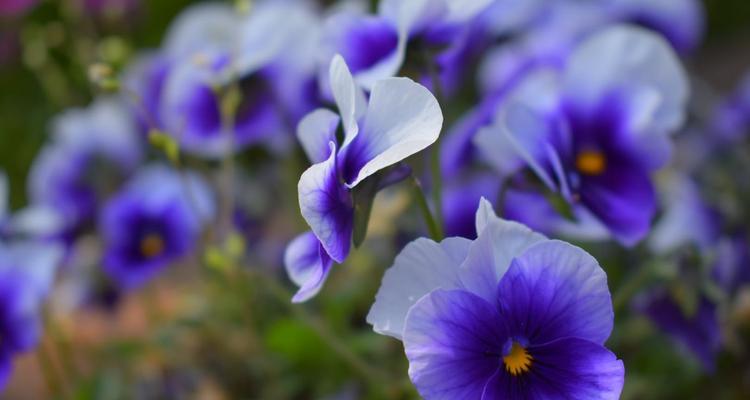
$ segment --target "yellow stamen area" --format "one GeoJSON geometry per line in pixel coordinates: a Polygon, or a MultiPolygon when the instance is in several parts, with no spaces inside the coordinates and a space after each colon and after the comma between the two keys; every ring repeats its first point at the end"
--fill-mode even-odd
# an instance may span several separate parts
{"type": "Polygon", "coordinates": [[[576,158],[576,168],[580,173],[588,175],[599,175],[603,173],[606,168],[607,161],[605,156],[602,152],[594,150],[584,150],[579,153],[576,158]]]}
{"type": "Polygon", "coordinates": [[[147,258],[151,258],[157,256],[163,252],[164,248],[164,241],[159,235],[155,234],[150,234],[141,240],[140,246],[140,250],[142,255],[147,258]]]}
{"type": "Polygon", "coordinates": [[[516,376],[529,371],[533,358],[523,346],[514,341],[509,354],[503,358],[506,370],[512,375],[516,376]]]}

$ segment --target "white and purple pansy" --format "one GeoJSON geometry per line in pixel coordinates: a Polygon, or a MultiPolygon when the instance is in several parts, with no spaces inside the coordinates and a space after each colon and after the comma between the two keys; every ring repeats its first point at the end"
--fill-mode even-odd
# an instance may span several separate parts
{"type": "Polygon", "coordinates": [[[424,399],[478,399],[521,398],[538,399],[561,398],[592,399],[619,399],[624,380],[624,365],[604,344],[613,328],[613,311],[606,275],[595,259],[583,250],[567,243],[549,239],[519,224],[497,218],[488,201],[482,200],[476,214],[477,239],[449,238],[439,243],[426,239],[418,239],[405,247],[386,274],[367,319],[376,332],[402,340],[409,363],[409,376],[424,399]]]}
{"type": "Polygon", "coordinates": [[[104,206],[98,227],[105,243],[104,270],[119,288],[132,289],[142,285],[171,263],[177,261],[195,249],[203,228],[216,212],[213,195],[207,184],[195,173],[182,173],[162,165],[152,165],[142,169],[104,206]]]}
{"type": "Polygon", "coordinates": [[[313,52],[319,41],[319,20],[315,10],[300,3],[266,1],[258,4],[245,16],[228,5],[219,3],[200,4],[186,10],[173,23],[160,51],[143,57],[131,70],[126,81],[141,96],[141,120],[152,128],[163,130],[175,137],[185,151],[206,158],[219,158],[231,152],[261,143],[273,150],[285,151],[293,141],[292,133],[299,119],[319,104],[316,80],[316,61],[313,52]]]}
{"type": "Polygon", "coordinates": [[[34,161],[27,179],[29,194],[35,210],[52,209],[58,213],[58,224],[63,233],[72,233],[93,220],[100,205],[122,180],[127,179],[144,157],[144,142],[138,132],[136,124],[124,103],[116,98],[104,98],[98,100],[87,108],[70,110],[56,118],[52,127],[53,141],[45,146],[34,161]]]}
{"type": "Polygon", "coordinates": [[[298,129],[298,137],[307,155],[315,164],[302,174],[298,187],[301,212],[312,231],[304,234],[293,241],[286,250],[285,263],[290,277],[301,288],[292,301],[304,301],[315,295],[323,285],[333,262],[342,263],[350,252],[354,223],[354,206],[351,192],[366,179],[424,149],[437,140],[444,119],[436,98],[424,87],[407,78],[387,78],[374,84],[368,100],[365,94],[356,84],[343,58],[337,54],[330,64],[331,89],[340,114],[323,109],[316,110],[302,120],[298,129]],[[337,143],[336,132],[339,123],[343,129],[343,143],[337,143]]]}
{"type": "MultiPolygon", "coordinates": [[[[447,46],[448,48],[437,61],[444,73],[451,78],[447,82],[458,79],[456,69],[469,49],[478,44],[477,36],[469,22],[488,7],[492,0],[455,1],[451,0],[385,0],[379,2],[378,13],[374,15],[355,10],[347,9],[331,15],[325,23],[321,48],[322,59],[325,63],[336,54],[341,54],[346,60],[358,84],[369,90],[378,80],[394,76],[400,71],[406,59],[407,47],[416,41],[420,41],[423,45],[438,47],[447,46]]],[[[326,71],[321,69],[321,79],[325,87],[326,71]]]]}
{"type": "Polygon", "coordinates": [[[503,174],[510,175],[524,168],[530,168],[548,188],[556,192],[571,205],[574,214],[593,216],[598,227],[625,245],[634,245],[647,234],[656,209],[656,198],[650,174],[670,160],[672,148],[671,134],[683,123],[689,88],[685,72],[671,47],[658,35],[635,26],[619,25],[595,33],[573,51],[563,72],[541,70],[529,76],[499,112],[493,125],[480,131],[474,141],[485,157],[503,174]]]}

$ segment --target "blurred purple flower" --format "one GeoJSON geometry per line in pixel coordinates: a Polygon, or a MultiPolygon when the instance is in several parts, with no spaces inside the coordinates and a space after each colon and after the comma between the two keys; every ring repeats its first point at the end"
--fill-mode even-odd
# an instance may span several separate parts
{"type": "Polygon", "coordinates": [[[656,199],[649,173],[667,163],[671,153],[670,134],[682,125],[688,92],[687,77],[674,53],[661,38],[640,28],[618,26],[603,30],[582,43],[572,54],[563,74],[543,69],[526,79],[502,108],[492,127],[484,128],[475,138],[475,143],[486,159],[504,176],[509,176],[524,168],[530,168],[548,188],[559,193],[574,209],[581,208],[595,216],[614,238],[626,245],[634,245],[647,234],[656,208],[656,199]]]}
{"type": "Polygon", "coordinates": [[[184,179],[178,171],[157,165],[144,168],[116,195],[104,206],[99,224],[100,232],[105,242],[104,269],[116,285],[124,289],[132,289],[142,285],[171,263],[175,262],[196,249],[198,238],[205,224],[215,212],[213,195],[207,185],[197,175],[188,173],[184,179]]]}
{"type": "Polygon", "coordinates": [[[127,178],[141,161],[144,151],[142,138],[138,134],[134,122],[123,103],[116,99],[99,99],[88,108],[69,110],[55,120],[53,126],[53,141],[45,146],[35,160],[28,178],[29,195],[33,204],[53,209],[63,217],[64,229],[69,232],[75,231],[92,222],[101,204],[111,192],[115,191],[120,181],[127,178]]]}
{"type": "Polygon", "coordinates": [[[230,151],[261,143],[277,151],[287,151],[293,139],[292,133],[299,119],[319,104],[315,75],[315,46],[318,40],[319,25],[315,11],[301,4],[285,2],[263,2],[254,7],[247,17],[241,16],[229,5],[214,3],[200,4],[187,9],[171,25],[160,51],[143,56],[126,75],[126,84],[139,94],[143,104],[136,111],[145,127],[161,129],[176,137],[186,151],[208,158],[218,158],[230,151]],[[226,97],[236,84],[238,98],[232,121],[226,121],[226,97]]]}
{"type": "Polygon", "coordinates": [[[402,251],[386,274],[367,319],[376,332],[402,340],[409,363],[409,376],[424,399],[565,398],[619,399],[624,380],[624,365],[604,345],[613,327],[613,311],[606,275],[595,259],[581,249],[561,241],[550,240],[522,225],[497,218],[488,202],[483,199],[476,214],[477,239],[449,238],[439,243],[424,239],[415,240],[402,251]]]}
{"type": "MultiPolygon", "coordinates": [[[[435,57],[434,61],[443,87],[449,94],[458,88],[466,68],[471,60],[488,42],[483,25],[469,23],[488,7],[490,0],[474,0],[461,2],[442,0],[416,0],[412,1],[387,0],[379,2],[378,15],[371,15],[357,10],[345,10],[334,14],[326,20],[322,41],[321,86],[327,88],[325,68],[327,60],[340,53],[349,66],[358,84],[369,90],[378,80],[394,76],[400,71],[406,60],[407,47],[414,47],[414,52],[435,57]]],[[[425,67],[425,62],[434,62],[426,59],[420,65],[420,81],[429,88],[433,81],[425,67]]]]}
{"type": "Polygon", "coordinates": [[[53,281],[56,268],[62,256],[62,249],[53,244],[40,242],[20,242],[6,243],[0,242],[0,338],[0,391],[5,387],[12,369],[12,360],[16,355],[30,350],[37,345],[41,335],[42,326],[41,315],[42,303],[48,294],[53,281]]]}
{"type": "Polygon", "coordinates": [[[657,290],[636,300],[636,308],[647,315],[660,329],[675,339],[683,349],[696,356],[706,371],[715,371],[715,362],[716,356],[721,348],[721,337],[716,304],[701,296],[696,310],[691,314],[687,314],[666,290],[657,290]]]}

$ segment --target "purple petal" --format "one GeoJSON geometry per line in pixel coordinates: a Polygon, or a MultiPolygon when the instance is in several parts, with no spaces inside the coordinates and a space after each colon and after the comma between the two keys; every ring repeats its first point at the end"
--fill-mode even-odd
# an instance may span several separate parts
{"type": "Polygon", "coordinates": [[[528,375],[513,376],[503,369],[487,383],[482,399],[515,399],[519,398],[530,399],[568,399],[587,400],[618,399],[624,383],[624,365],[612,352],[598,344],[577,338],[565,338],[544,345],[529,347],[529,353],[533,358],[528,375]]]}
{"type": "Polygon", "coordinates": [[[288,246],[284,255],[284,261],[287,272],[291,280],[301,288],[298,291],[291,300],[296,303],[303,302],[315,296],[321,289],[330,271],[332,264],[332,260],[325,251],[316,236],[311,232],[305,232],[294,239],[288,246]]]}
{"type": "Polygon", "coordinates": [[[652,219],[656,211],[656,196],[649,175],[635,167],[627,165],[611,166],[603,175],[585,177],[581,185],[580,194],[582,202],[611,231],[612,235],[625,245],[632,246],[645,237],[649,232],[652,219]]]}
{"type": "Polygon", "coordinates": [[[346,188],[339,180],[335,143],[329,143],[331,150],[328,160],[315,164],[302,174],[298,186],[300,208],[302,215],[320,241],[323,247],[333,260],[339,263],[343,262],[350,250],[353,227],[353,208],[350,195],[346,188]]]}
{"type": "Polygon", "coordinates": [[[407,317],[404,333],[404,343],[405,351],[410,363],[409,374],[422,397],[430,399],[477,399],[481,396],[485,383],[496,371],[501,362],[502,345],[508,336],[500,322],[499,316],[494,306],[474,294],[460,290],[447,291],[443,290],[436,290],[423,298],[413,306],[407,317]]]}
{"type": "Polygon", "coordinates": [[[371,324],[376,332],[392,336],[401,340],[407,314],[412,306],[423,296],[436,289],[454,289],[460,287],[460,282],[458,276],[459,267],[467,253],[470,241],[463,238],[448,238],[439,243],[424,238],[420,238],[408,244],[396,258],[393,265],[385,274],[380,288],[376,296],[375,301],[367,316],[367,322],[371,324]]]}
{"type": "Polygon", "coordinates": [[[603,344],[610,335],[613,324],[613,311],[606,275],[594,258],[581,249],[561,241],[552,240],[543,242],[530,247],[523,255],[514,259],[509,268],[497,287],[497,299],[501,313],[513,335],[526,338],[532,343],[540,344],[566,337],[577,337],[589,340],[595,343],[603,344]]]}
{"type": "Polygon", "coordinates": [[[682,308],[672,299],[666,291],[660,291],[638,300],[636,307],[646,314],[659,328],[672,337],[685,349],[696,356],[706,371],[714,371],[716,367],[716,357],[721,345],[721,335],[716,306],[702,297],[694,315],[686,315],[682,308]]]}

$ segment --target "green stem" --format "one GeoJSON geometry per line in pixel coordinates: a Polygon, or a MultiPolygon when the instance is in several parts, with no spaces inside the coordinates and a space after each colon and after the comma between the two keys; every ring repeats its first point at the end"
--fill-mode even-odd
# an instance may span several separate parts
{"type": "Polygon", "coordinates": [[[62,383],[63,378],[55,366],[52,357],[47,348],[45,341],[43,339],[37,347],[36,351],[35,351],[42,375],[50,395],[54,398],[61,396],[64,398],[68,398],[68,397],[63,388],[62,383]]]}
{"type": "Polygon", "coordinates": [[[413,188],[414,198],[421,211],[428,228],[431,238],[436,241],[441,241],[444,236],[442,229],[442,225],[439,224],[434,217],[430,209],[425,195],[420,183],[416,177],[412,176],[410,181],[411,181],[413,188]]]}
{"type": "MultiPolygon", "coordinates": [[[[442,135],[439,135],[436,141],[431,147],[431,157],[430,164],[432,179],[432,198],[437,212],[435,216],[435,222],[441,227],[443,226],[442,215],[442,206],[443,202],[442,195],[443,191],[442,184],[442,179],[440,159],[442,135]]],[[[434,93],[439,103],[444,102],[444,94],[442,87],[438,70],[431,52],[425,49],[423,53],[424,61],[429,73],[434,93]]]]}
{"type": "Polygon", "coordinates": [[[293,295],[282,286],[272,277],[260,271],[254,270],[247,270],[260,280],[261,286],[273,295],[276,300],[290,309],[293,315],[311,328],[329,348],[333,351],[369,384],[373,390],[384,391],[385,383],[391,380],[382,374],[377,370],[371,367],[369,363],[353,352],[343,344],[343,341],[332,332],[314,315],[307,311],[304,307],[292,304],[290,300],[293,295]]]}

